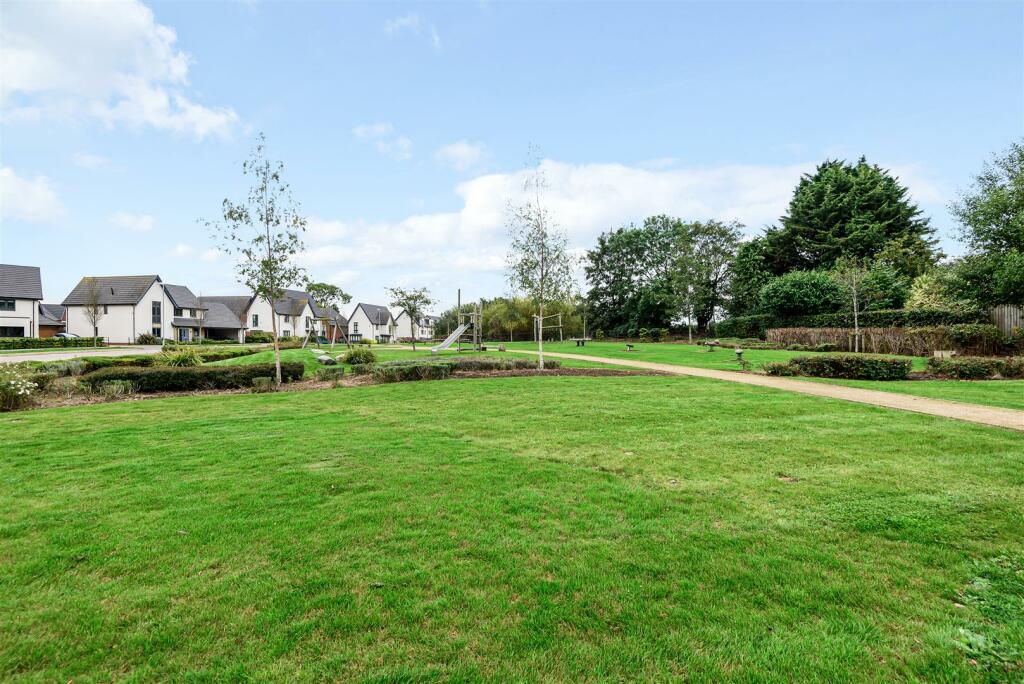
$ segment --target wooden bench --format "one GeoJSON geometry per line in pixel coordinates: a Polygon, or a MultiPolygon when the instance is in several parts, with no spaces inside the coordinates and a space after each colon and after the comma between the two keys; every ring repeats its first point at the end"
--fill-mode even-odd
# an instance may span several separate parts
{"type": "Polygon", "coordinates": [[[580,337],[582,338],[570,338],[570,341],[573,341],[577,347],[584,347],[586,342],[591,340],[593,338],[580,337]]]}

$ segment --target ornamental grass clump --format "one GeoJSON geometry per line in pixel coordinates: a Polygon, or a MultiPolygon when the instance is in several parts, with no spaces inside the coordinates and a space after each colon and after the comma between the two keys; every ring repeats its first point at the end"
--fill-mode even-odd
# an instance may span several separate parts
{"type": "Polygon", "coordinates": [[[157,360],[158,365],[173,367],[193,367],[202,365],[203,359],[199,352],[193,348],[179,348],[181,349],[168,350],[160,353],[157,360]]]}
{"type": "Polygon", "coordinates": [[[0,367],[0,411],[12,411],[24,408],[31,404],[38,385],[31,378],[31,372],[27,369],[14,364],[0,367]]]}

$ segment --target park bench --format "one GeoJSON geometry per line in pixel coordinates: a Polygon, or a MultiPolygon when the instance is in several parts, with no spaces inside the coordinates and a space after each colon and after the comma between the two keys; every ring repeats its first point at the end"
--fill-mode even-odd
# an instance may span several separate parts
{"type": "Polygon", "coordinates": [[[634,351],[634,345],[630,343],[626,343],[626,347],[625,351],[630,352],[634,351]]]}
{"type": "Polygon", "coordinates": [[[570,338],[570,341],[574,341],[577,347],[584,347],[586,342],[591,340],[593,338],[582,337],[578,338],[570,338]]]}

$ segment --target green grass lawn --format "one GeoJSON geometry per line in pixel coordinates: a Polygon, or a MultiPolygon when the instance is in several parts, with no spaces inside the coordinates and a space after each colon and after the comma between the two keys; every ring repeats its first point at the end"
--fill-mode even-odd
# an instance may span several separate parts
{"type": "MultiPolygon", "coordinates": [[[[1024,409],[1024,380],[979,381],[926,380],[889,382],[802,378],[824,382],[947,400],[1018,409],[1024,409]]],[[[725,370],[739,370],[733,350],[727,348],[709,352],[704,348],[694,345],[643,343],[636,344],[634,352],[626,352],[624,343],[590,342],[583,348],[577,348],[573,342],[545,343],[545,350],[621,359],[626,359],[725,370]]],[[[759,370],[761,363],[783,361],[798,356],[814,355],[814,352],[801,352],[782,350],[746,350],[743,357],[753,364],[753,370],[759,370]]],[[[912,360],[914,370],[921,371],[925,369],[926,359],[921,357],[902,357],[912,360]]],[[[513,343],[510,348],[536,350],[536,343],[513,343]]]]}
{"type": "Polygon", "coordinates": [[[533,377],[392,384],[299,393],[188,397],[0,414],[0,679],[8,681],[345,680],[370,682],[651,680],[752,681],[984,681],[1019,678],[1024,629],[1024,436],[1009,431],[760,388],[685,377],[533,377]]]}

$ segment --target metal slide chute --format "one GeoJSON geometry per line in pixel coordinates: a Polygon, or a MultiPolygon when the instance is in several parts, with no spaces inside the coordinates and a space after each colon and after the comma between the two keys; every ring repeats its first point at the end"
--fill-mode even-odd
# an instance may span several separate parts
{"type": "Polygon", "coordinates": [[[449,348],[453,344],[461,337],[464,332],[473,325],[470,323],[465,323],[460,325],[440,344],[431,348],[432,353],[449,348]]]}

